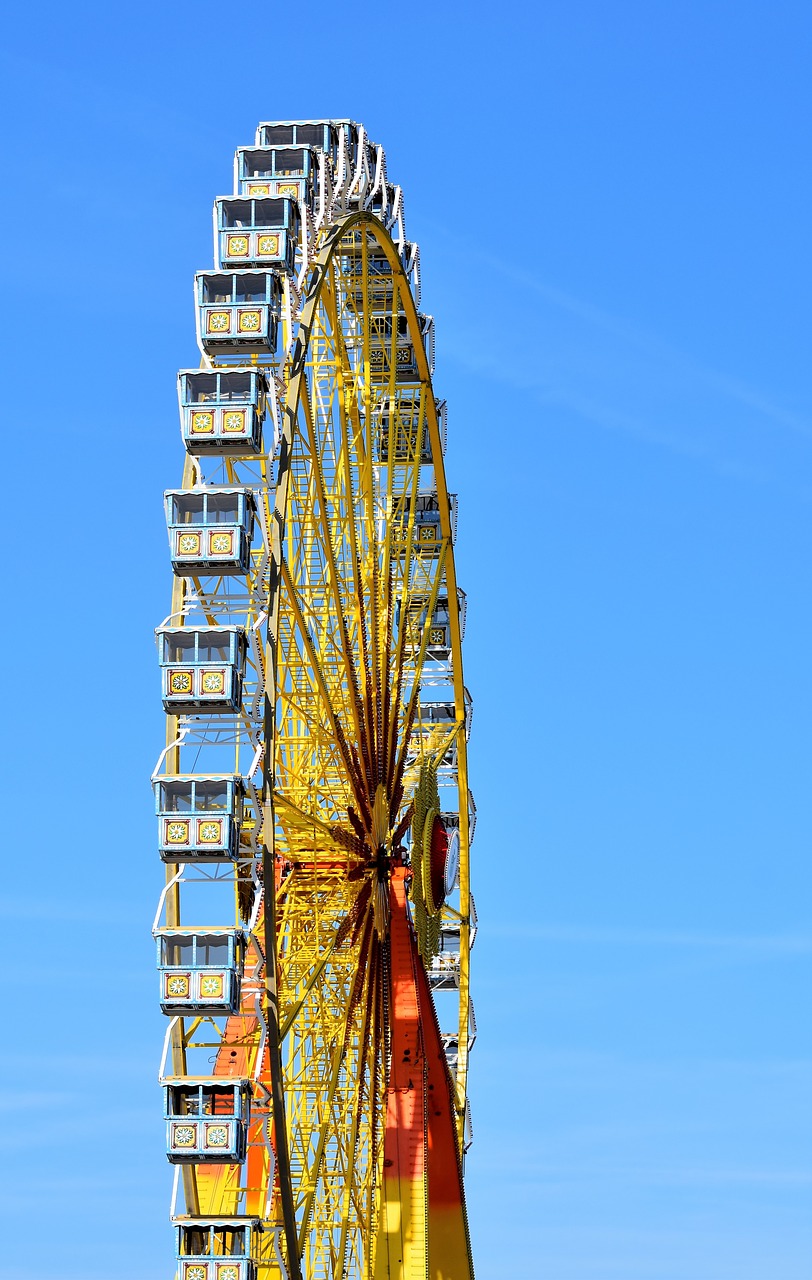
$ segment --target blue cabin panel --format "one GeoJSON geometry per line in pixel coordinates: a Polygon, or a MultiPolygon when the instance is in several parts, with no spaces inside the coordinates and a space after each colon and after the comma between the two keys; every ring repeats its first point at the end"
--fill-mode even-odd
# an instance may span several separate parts
{"type": "Polygon", "coordinates": [[[450,656],[451,634],[448,598],[439,598],[436,603],[430,620],[428,642],[428,652],[431,657],[436,659],[450,656]]]}
{"type": "MultiPolygon", "coordinates": [[[[413,553],[423,557],[432,557],[439,554],[443,540],[438,499],[435,493],[417,495],[412,519],[411,504],[408,499],[401,503],[392,520],[392,533],[393,551],[404,556],[409,548],[409,527],[411,522],[411,542],[413,553]]],[[[452,542],[455,536],[457,504],[456,495],[449,494],[452,542]]]]}
{"type": "Polygon", "coordinates": [[[171,1163],[192,1163],[204,1161],[208,1163],[240,1163],[244,1158],[244,1143],[240,1143],[240,1138],[244,1137],[244,1129],[231,1119],[224,1117],[213,1120],[189,1120],[169,1121],[167,1127],[167,1157],[171,1163]]]}
{"type": "Polygon", "coordinates": [[[256,1280],[256,1264],[251,1260],[230,1259],[225,1261],[201,1258],[197,1258],[193,1261],[187,1260],[180,1260],[178,1271],[179,1280],[256,1280]]]}
{"type": "Polygon", "coordinates": [[[215,930],[163,929],[156,935],[160,986],[160,1004],[162,1012],[171,1015],[190,1013],[215,1015],[236,1014],[240,1007],[241,976],[245,950],[245,936],[240,930],[215,930]]]}
{"type": "Polygon", "coordinates": [[[289,274],[293,273],[295,256],[299,235],[300,216],[297,203],[289,198],[220,197],[215,203],[215,258],[219,268],[260,267],[272,266],[289,274]]]}
{"type": "Polygon", "coordinates": [[[240,194],[257,197],[268,196],[279,198],[283,197],[296,200],[300,207],[312,205],[313,199],[313,184],[312,179],[286,177],[282,178],[267,178],[259,180],[249,178],[240,180],[240,194]]]}
{"type": "Polygon", "coordinates": [[[296,243],[287,229],[257,229],[249,228],[241,232],[220,231],[216,251],[219,266],[225,267],[275,265],[289,274],[293,274],[296,243]]]}
{"type": "Polygon", "coordinates": [[[219,626],[215,627],[161,627],[156,632],[162,676],[162,693],[164,709],[170,714],[234,712],[240,708],[246,656],[246,638],[244,628],[219,626]]]}
{"type": "Polygon", "coordinates": [[[257,1219],[219,1219],[188,1219],[177,1225],[177,1237],[176,1256],[178,1265],[177,1280],[256,1280],[261,1225],[257,1219]]]}
{"type": "Polygon", "coordinates": [[[294,199],[301,207],[312,206],[318,167],[315,152],[309,148],[281,147],[262,147],[258,148],[241,148],[237,150],[235,160],[235,187],[237,194],[258,198],[266,197],[294,199]]]}
{"type": "Polygon", "coordinates": [[[196,576],[214,572],[224,575],[248,573],[250,566],[255,513],[254,497],[249,489],[217,488],[203,488],[196,490],[171,490],[164,493],[172,568],[177,575],[196,576]]]}
{"type": "Polygon", "coordinates": [[[178,376],[178,382],[182,435],[187,451],[193,454],[230,454],[239,456],[254,455],[263,451],[262,426],[266,411],[267,384],[261,369],[245,369],[181,371],[178,376]]]}
{"type": "Polygon", "coordinates": [[[244,786],[241,777],[205,775],[183,776],[177,775],[164,777],[154,783],[159,830],[159,850],[162,860],[169,863],[199,862],[212,863],[237,860],[239,853],[239,839],[243,808],[244,786]]]}
{"type": "Polygon", "coordinates": [[[195,276],[196,312],[198,343],[203,353],[216,358],[238,358],[252,353],[271,355],[276,351],[281,300],[281,290],[278,276],[272,271],[236,271],[198,272],[195,276]]]}
{"type": "Polygon", "coordinates": [[[166,1155],[172,1164],[208,1163],[240,1163],[245,1159],[248,1121],[250,1110],[250,1081],[219,1077],[206,1081],[201,1081],[182,1078],[165,1083],[166,1155]]]}
{"type": "Polygon", "coordinates": [[[203,306],[200,310],[200,328],[201,344],[206,352],[216,356],[224,346],[256,348],[274,351],[276,347],[276,319],[270,317],[267,306],[203,306]]]}

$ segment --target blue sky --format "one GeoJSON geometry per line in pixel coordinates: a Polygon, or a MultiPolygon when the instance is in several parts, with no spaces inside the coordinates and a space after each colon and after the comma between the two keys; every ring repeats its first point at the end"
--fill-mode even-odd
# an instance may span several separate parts
{"type": "Polygon", "coordinates": [[[473,961],[479,1035],[471,1067],[475,1130],[467,1177],[478,1280],[808,1280],[812,1265],[809,841],[810,699],[809,523],[812,512],[812,393],[809,382],[810,10],[797,3],[516,3],[242,9],[210,3],[57,6],[48,2],[7,17],[2,69],[7,316],[3,337],[9,559],[6,568],[4,972],[6,976],[0,1277],[154,1280],[173,1274],[157,1073],[162,1033],[149,929],[161,880],[147,780],[164,735],[151,630],[167,613],[170,582],[160,493],[181,478],[174,371],[195,361],[191,274],[211,263],[211,200],[230,189],[231,157],[261,119],[353,115],[386,147],[391,177],[405,187],[408,231],[421,243],[425,307],[437,316],[437,390],[449,399],[448,474],[460,497],[458,575],[468,594],[467,678],[475,698],[472,770],[479,815],[473,871],[481,926],[473,961]]]}

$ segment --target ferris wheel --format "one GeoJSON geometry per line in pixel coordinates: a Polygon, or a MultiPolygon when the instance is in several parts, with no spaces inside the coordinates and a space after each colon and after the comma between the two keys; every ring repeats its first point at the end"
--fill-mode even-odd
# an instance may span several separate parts
{"type": "Polygon", "coordinates": [[[234,194],[214,201],[215,267],[194,277],[200,367],[179,372],[179,402],[186,459],[181,486],[165,494],[174,583],[170,613],[157,631],[167,738],[153,778],[164,884],[154,924],[166,1034],[162,1066],[168,1160],[176,1167],[172,1200],[178,1280],[468,1280],[473,1274],[461,1171],[471,1135],[466,1073],[475,1030],[468,966],[477,923],[469,882],[469,850],[476,818],[465,758],[472,711],[461,668],[466,601],[454,574],[456,498],[447,491],[444,467],[445,407],[433,390],[433,319],[421,312],[418,246],[406,239],[402,191],[387,180],[385,153],[351,120],[261,123],[254,146],[236,152],[234,194]]]}

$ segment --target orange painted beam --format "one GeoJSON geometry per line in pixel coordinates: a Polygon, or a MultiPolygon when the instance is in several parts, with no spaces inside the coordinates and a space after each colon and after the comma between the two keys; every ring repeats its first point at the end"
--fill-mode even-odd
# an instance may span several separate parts
{"type": "Polygon", "coordinates": [[[429,1280],[473,1280],[473,1268],[454,1111],[454,1091],[442,1042],[433,999],[424,965],[418,958],[417,981],[427,1080],[428,1212],[429,1280]]]}
{"type": "Polygon", "coordinates": [[[414,966],[414,945],[406,907],[405,868],[393,869],[390,890],[390,932],[389,936],[391,1065],[387,1087],[381,1210],[376,1243],[375,1280],[427,1280],[427,1156],[425,1063],[420,1032],[420,1014],[414,966]]]}
{"type": "Polygon", "coordinates": [[[473,1280],[450,1080],[429,985],[408,915],[404,868],[393,869],[390,893],[390,933],[389,938],[391,1066],[387,1085],[381,1213],[376,1244],[374,1280],[473,1280]]]}

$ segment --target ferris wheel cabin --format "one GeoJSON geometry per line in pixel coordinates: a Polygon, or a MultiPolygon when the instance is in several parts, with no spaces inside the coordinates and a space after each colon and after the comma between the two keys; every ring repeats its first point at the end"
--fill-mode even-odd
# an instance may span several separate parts
{"type": "MultiPolygon", "coordinates": [[[[373,378],[385,374],[388,378],[392,360],[393,346],[396,369],[396,381],[415,382],[419,377],[418,365],[407,317],[403,312],[394,319],[391,313],[377,314],[373,313],[370,322],[370,365],[373,378]]],[[[430,373],[434,372],[434,317],[417,312],[417,317],[420,335],[422,339],[430,373]]]]}
{"type": "MultiPolygon", "coordinates": [[[[429,983],[433,990],[458,990],[460,981],[461,929],[460,921],[444,920],[440,929],[437,952],[433,957],[428,972],[429,983]]],[[[469,947],[473,947],[477,931],[477,916],[473,896],[470,901],[469,930],[469,947]]]]}
{"type": "Polygon", "coordinates": [[[232,626],[189,627],[163,627],[156,629],[156,633],[162,677],[164,710],[173,714],[204,712],[236,712],[241,704],[247,642],[244,628],[232,626]]]}
{"type": "Polygon", "coordinates": [[[359,144],[363,131],[354,121],[345,120],[315,120],[260,123],[256,132],[256,147],[274,146],[278,147],[303,146],[317,149],[325,154],[333,171],[336,193],[340,195],[348,186],[356,173],[359,144]]]}
{"type": "MultiPolygon", "coordinates": [[[[442,701],[419,701],[418,708],[416,729],[423,737],[434,739],[438,734],[441,742],[445,742],[438,764],[445,770],[456,770],[458,763],[458,737],[455,701],[451,697],[442,701]]],[[[466,689],[465,694],[465,709],[464,730],[466,742],[469,738],[472,713],[472,701],[466,689]]]]}
{"type": "Polygon", "coordinates": [[[327,120],[310,120],[266,123],[260,123],[256,132],[256,146],[261,147],[277,147],[298,146],[315,148],[326,153],[333,163],[337,162],[341,137],[345,139],[344,146],[348,144],[352,155],[357,144],[357,126],[348,121],[338,122],[327,120]]]}
{"type": "Polygon", "coordinates": [[[458,990],[460,977],[460,927],[459,923],[441,926],[438,942],[438,950],[432,958],[428,971],[428,978],[432,990],[458,990]]]}
{"type": "Polygon", "coordinates": [[[297,202],[289,198],[218,197],[214,206],[215,260],[219,268],[275,266],[289,274],[293,274],[295,253],[300,235],[300,214],[297,202]]]}
{"type": "Polygon", "coordinates": [[[224,575],[242,574],[249,571],[256,503],[250,488],[203,488],[197,490],[168,490],[164,497],[172,567],[176,574],[194,576],[211,572],[224,575]]]}
{"type": "MultiPolygon", "coordinates": [[[[376,243],[367,236],[366,269],[364,265],[364,236],[361,231],[345,237],[342,244],[341,263],[348,297],[358,311],[367,309],[371,312],[392,310],[393,302],[393,276],[391,262],[376,243]],[[364,292],[366,272],[366,293],[364,292]]],[[[415,305],[420,306],[420,261],[419,246],[413,242],[404,240],[398,243],[398,254],[404,271],[409,281],[415,305]]]]}
{"type": "MultiPolygon", "coordinates": [[[[454,700],[450,695],[447,699],[432,701],[423,701],[419,702],[418,718],[423,724],[431,726],[452,726],[456,721],[456,712],[454,700]]],[[[473,701],[467,687],[464,691],[464,729],[466,740],[470,738],[471,727],[473,712],[473,701]]]]}
{"type": "Polygon", "coordinates": [[[190,862],[207,863],[234,861],[238,858],[245,789],[243,779],[237,775],[175,775],[162,778],[154,783],[155,802],[159,825],[159,851],[163,862],[178,863],[190,862]]]}
{"type": "MultiPolygon", "coordinates": [[[[443,541],[438,497],[435,492],[417,494],[414,503],[412,530],[412,545],[414,552],[421,556],[433,556],[439,553],[443,541]]],[[[412,515],[412,500],[407,496],[399,505],[399,509],[392,514],[392,535],[393,549],[402,556],[406,555],[409,544],[409,526],[412,515]]],[[[457,512],[457,495],[449,494],[451,537],[453,542],[456,536],[457,512]]]]}
{"type": "MultiPolygon", "coordinates": [[[[408,390],[404,389],[399,395],[383,399],[379,414],[378,451],[381,461],[387,461],[391,458],[395,462],[419,460],[424,463],[432,463],[432,457],[429,431],[419,387],[408,390]],[[423,427],[422,437],[420,433],[421,422],[423,427]]],[[[442,452],[445,453],[447,428],[446,400],[435,400],[435,408],[437,416],[442,452]]]]}
{"type": "Polygon", "coordinates": [[[156,931],[160,988],[160,1005],[162,1012],[169,1015],[194,1013],[214,1016],[238,1013],[240,1005],[241,974],[246,950],[246,938],[242,930],[222,927],[209,929],[169,928],[156,931]]]}
{"type": "Polygon", "coordinates": [[[259,453],[262,446],[262,422],[266,412],[267,382],[262,371],[254,367],[213,371],[183,370],[178,373],[178,389],[182,434],[187,451],[193,454],[228,453],[242,456],[259,453]]]}
{"type": "Polygon", "coordinates": [[[235,192],[240,195],[252,197],[294,198],[301,207],[312,205],[320,167],[316,151],[309,147],[271,147],[239,148],[235,155],[235,192]]]}
{"type": "Polygon", "coordinates": [[[195,277],[196,316],[198,345],[203,353],[217,358],[232,357],[238,358],[254,352],[272,355],[276,351],[281,292],[280,280],[273,271],[235,271],[218,273],[198,272],[195,277]]]}
{"type": "Polygon", "coordinates": [[[256,1262],[260,1255],[261,1223],[258,1219],[234,1218],[200,1219],[191,1218],[177,1224],[177,1237],[176,1254],[178,1265],[178,1280],[256,1280],[256,1262]]]}
{"type": "Polygon", "coordinates": [[[241,1163],[245,1158],[251,1087],[249,1079],[214,1077],[206,1080],[183,1078],[165,1082],[166,1153],[170,1163],[241,1163]]]}
{"type": "MultiPolygon", "coordinates": [[[[436,662],[447,661],[451,655],[451,614],[447,587],[444,593],[440,593],[435,602],[429,621],[427,648],[427,659],[436,662]]],[[[424,628],[427,620],[428,599],[417,597],[410,601],[408,608],[409,616],[409,635],[406,646],[411,649],[418,648],[422,644],[424,628]]],[[[461,639],[464,632],[466,601],[465,593],[457,588],[458,610],[461,639]]]]}

